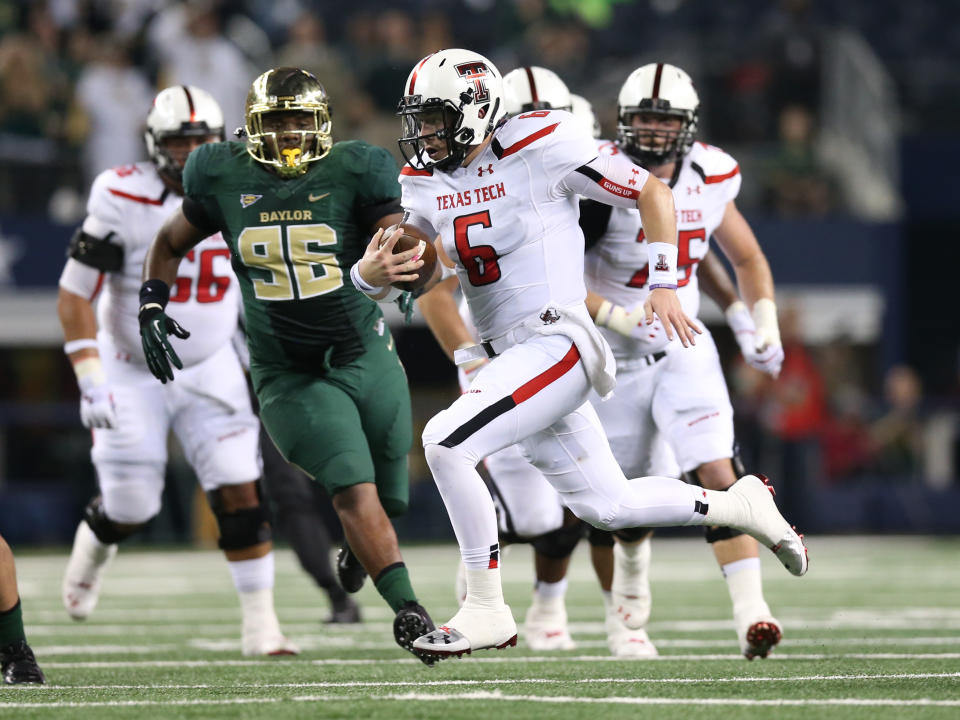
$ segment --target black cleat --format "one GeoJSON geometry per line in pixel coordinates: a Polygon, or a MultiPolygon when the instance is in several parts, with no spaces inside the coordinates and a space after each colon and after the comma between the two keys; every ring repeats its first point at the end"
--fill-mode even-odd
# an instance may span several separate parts
{"type": "Polygon", "coordinates": [[[422,652],[413,648],[414,641],[435,629],[435,625],[425,609],[416,602],[408,602],[397,612],[394,622],[394,635],[398,645],[413,654],[425,664],[431,666],[440,660],[439,657],[422,652]]]}
{"type": "Polygon", "coordinates": [[[0,649],[0,670],[4,683],[9,685],[18,684],[45,684],[46,680],[44,675],[38,665],[33,652],[25,640],[21,640],[0,649]]]}
{"type": "Polygon", "coordinates": [[[349,593],[355,593],[361,589],[367,576],[367,573],[363,566],[349,547],[345,541],[337,556],[336,568],[339,581],[344,590],[349,593]]]}
{"type": "Polygon", "coordinates": [[[342,602],[334,603],[331,614],[325,622],[328,624],[353,624],[362,622],[359,606],[349,597],[345,596],[342,602]]]}

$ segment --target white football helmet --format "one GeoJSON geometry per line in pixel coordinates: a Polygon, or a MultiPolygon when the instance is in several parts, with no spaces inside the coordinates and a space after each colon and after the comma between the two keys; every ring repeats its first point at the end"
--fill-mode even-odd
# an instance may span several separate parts
{"type": "Polygon", "coordinates": [[[513,70],[503,77],[505,111],[509,115],[536,110],[551,109],[559,109],[568,111],[572,110],[571,94],[566,85],[557,74],[546,68],[535,66],[525,66],[513,70]]]}
{"type": "Polygon", "coordinates": [[[225,137],[222,111],[214,98],[207,92],[194,86],[180,86],[165,88],[156,96],[147,117],[144,137],[149,158],[154,162],[159,172],[179,183],[182,177],[183,164],[168,155],[164,147],[164,140],[173,137],[202,137],[213,136],[222,141],[225,137]]]}
{"type": "Polygon", "coordinates": [[[572,107],[571,111],[575,118],[583,124],[588,130],[594,138],[600,138],[601,134],[601,129],[590,102],[582,96],[570,93],[572,107]]]}
{"type": "Polygon", "coordinates": [[[462,49],[447,49],[427,56],[415,65],[406,82],[404,95],[400,102],[397,114],[401,117],[402,135],[398,142],[403,156],[408,164],[417,169],[435,168],[441,170],[451,170],[459,166],[471,146],[480,144],[492,131],[503,115],[503,85],[501,73],[487,58],[475,52],[462,49]]]}
{"type": "Polygon", "coordinates": [[[623,84],[618,99],[618,143],[622,150],[641,166],[660,165],[683,157],[692,147],[697,127],[699,99],[689,75],[678,67],[664,63],[652,63],[634,70],[623,84]],[[640,130],[632,126],[633,117],[639,114],[667,115],[681,118],[683,123],[680,131],[640,130]]]}

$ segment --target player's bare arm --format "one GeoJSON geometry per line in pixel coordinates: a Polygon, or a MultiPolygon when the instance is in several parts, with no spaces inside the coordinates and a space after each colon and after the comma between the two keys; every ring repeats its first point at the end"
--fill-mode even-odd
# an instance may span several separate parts
{"type": "Polygon", "coordinates": [[[420,297],[417,302],[421,313],[428,326],[447,356],[452,360],[456,350],[476,343],[460,315],[455,295],[460,283],[456,276],[451,276],[438,282],[431,290],[420,297]]]}
{"type": "MultiPolygon", "coordinates": [[[[666,184],[651,176],[644,184],[637,196],[637,205],[648,244],[663,243],[674,248],[671,266],[675,268],[677,237],[675,206],[672,194],[666,184]]],[[[695,335],[701,332],[697,324],[684,313],[675,291],[676,283],[675,278],[671,287],[667,286],[657,287],[655,282],[651,282],[651,291],[645,304],[646,320],[647,324],[654,323],[654,312],[661,320],[668,338],[672,340],[674,330],[685,347],[695,344],[695,335]]],[[[650,271],[656,271],[656,265],[650,271]]]]}
{"type": "MultiPolygon", "coordinates": [[[[66,343],[87,338],[95,338],[97,334],[97,324],[94,309],[90,300],[60,286],[58,290],[57,310],[66,343]]],[[[86,358],[99,358],[99,353],[95,345],[84,347],[67,354],[72,363],[76,363],[86,358]]]]}
{"type": "Polygon", "coordinates": [[[164,312],[169,298],[170,286],[174,284],[181,259],[195,246],[212,233],[198,229],[186,218],[181,207],[164,222],[145,257],[140,298],[139,322],[141,330],[141,340],[147,365],[153,375],[163,383],[175,379],[170,365],[182,370],[183,365],[167,336],[171,334],[181,339],[187,339],[190,333],[164,312]]]}
{"type": "Polygon", "coordinates": [[[211,234],[201,230],[188,221],[181,209],[172,214],[164,223],[150,247],[145,258],[142,278],[144,282],[153,279],[161,280],[169,286],[175,282],[178,268],[181,260],[190,250],[211,234]]]}
{"type": "Polygon", "coordinates": [[[719,258],[712,252],[708,252],[700,262],[697,276],[700,289],[718,305],[721,310],[725,310],[739,299],[738,291],[719,258]]]}
{"type": "Polygon", "coordinates": [[[715,231],[714,236],[724,253],[733,265],[740,293],[747,304],[752,307],[761,298],[774,299],[774,284],[769,265],[751,228],[736,206],[734,201],[730,201],[725,208],[723,219],[715,231]]]}

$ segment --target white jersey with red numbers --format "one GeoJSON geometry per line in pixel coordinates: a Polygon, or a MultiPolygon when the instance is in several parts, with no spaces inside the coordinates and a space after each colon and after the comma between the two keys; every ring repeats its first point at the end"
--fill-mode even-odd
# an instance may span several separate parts
{"type": "Polygon", "coordinates": [[[584,168],[599,155],[593,138],[586,134],[571,114],[563,111],[535,111],[510,118],[494,132],[493,140],[470,164],[450,172],[424,171],[405,166],[401,172],[402,203],[409,216],[407,221],[433,236],[440,234],[446,254],[456,263],[458,275],[480,337],[486,340],[499,337],[551,304],[561,307],[582,305],[586,295],[583,273],[584,240],[578,222],[577,183],[594,182],[595,196],[624,207],[635,207],[635,197],[648,176],[645,170],[632,166],[613,181],[595,170],[584,168]]]}
{"type": "MultiPolygon", "coordinates": [[[[95,180],[88,201],[88,215],[84,222],[84,231],[96,238],[106,238],[123,248],[123,271],[107,273],[102,278],[102,293],[97,310],[100,332],[115,350],[144,365],[138,322],[139,292],[145,255],[163,222],[180,207],[182,197],[166,189],[153,163],[142,162],[102,172],[95,180]]],[[[217,234],[202,241],[185,256],[180,264],[176,284],[170,288],[170,303],[165,311],[191,333],[189,341],[171,340],[185,367],[200,363],[229,342],[237,326],[239,307],[239,288],[230,264],[230,252],[221,236],[217,234]]]]}
{"type": "MultiPolygon", "coordinates": [[[[698,315],[700,301],[696,267],[709,250],[709,238],[722,220],[727,204],[737,196],[741,183],[739,167],[735,160],[721,149],[698,142],[682,160],[680,170],[672,187],[677,215],[678,237],[678,295],[685,313],[693,319],[698,315]]],[[[613,207],[606,233],[586,254],[586,273],[588,287],[617,305],[631,307],[645,300],[649,292],[646,242],[638,213],[613,207]]],[[[617,359],[634,356],[634,341],[613,331],[604,331],[617,359]]],[[[600,145],[600,153],[622,154],[614,143],[607,142],[600,145]]]]}

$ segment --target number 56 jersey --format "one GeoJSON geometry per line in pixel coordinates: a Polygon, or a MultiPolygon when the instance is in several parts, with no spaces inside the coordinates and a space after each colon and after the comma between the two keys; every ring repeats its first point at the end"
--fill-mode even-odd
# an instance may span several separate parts
{"type": "MultiPolygon", "coordinates": [[[[88,202],[88,214],[82,227],[86,234],[120,248],[114,255],[123,260],[101,276],[102,293],[97,310],[99,331],[107,334],[116,351],[144,364],[138,323],[139,295],[144,258],[156,234],[167,217],[180,207],[183,198],[167,190],[152,162],[142,162],[104,171],[94,181],[88,202]]],[[[239,308],[239,290],[230,264],[229,251],[221,236],[217,234],[207,238],[189,252],[180,264],[175,285],[171,287],[167,313],[192,333],[189,341],[174,344],[185,366],[191,366],[209,357],[230,341],[237,324],[239,308]]]]}
{"type": "Polygon", "coordinates": [[[512,117],[494,131],[492,141],[466,166],[447,172],[416,169],[408,165],[401,170],[402,202],[410,223],[433,236],[440,234],[445,252],[456,263],[458,277],[481,339],[495,339],[550,304],[567,307],[583,304],[586,294],[583,273],[584,237],[579,227],[578,184],[590,183],[606,203],[635,208],[635,196],[647,178],[647,172],[631,165],[621,168],[632,187],[610,181],[591,165],[598,155],[596,144],[571,114],[561,111],[536,111],[512,117]]]}

